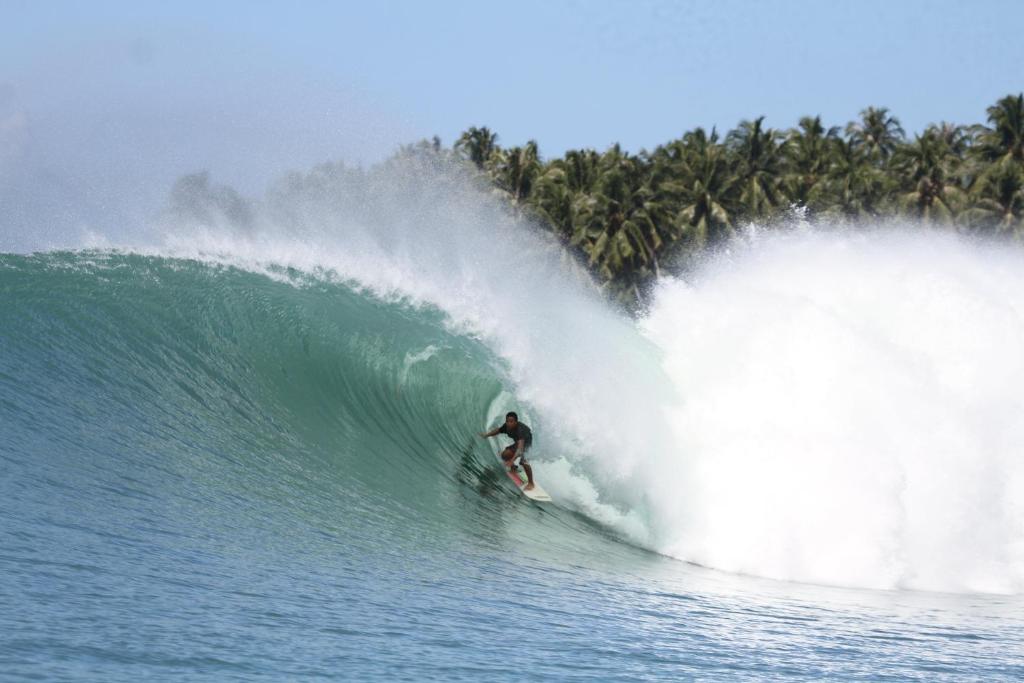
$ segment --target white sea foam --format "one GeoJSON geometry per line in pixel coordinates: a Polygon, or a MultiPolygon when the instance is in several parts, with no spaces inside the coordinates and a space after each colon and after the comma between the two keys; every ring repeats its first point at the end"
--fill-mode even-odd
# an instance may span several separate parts
{"type": "Polygon", "coordinates": [[[997,249],[930,232],[903,230],[854,235],[829,233],[780,236],[710,265],[690,283],[672,279],[661,286],[654,309],[642,325],[647,336],[664,351],[664,370],[684,398],[680,405],[666,407],[677,447],[650,460],[660,550],[669,554],[722,569],[784,579],[870,587],[955,591],[1018,592],[1024,589],[1024,293],[1024,259],[1017,248],[997,249]]]}

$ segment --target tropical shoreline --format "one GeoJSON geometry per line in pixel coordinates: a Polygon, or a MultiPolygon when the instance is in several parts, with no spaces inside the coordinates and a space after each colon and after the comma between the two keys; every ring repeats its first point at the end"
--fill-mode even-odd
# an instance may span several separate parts
{"type": "Polygon", "coordinates": [[[764,117],[744,121],[725,134],[697,128],[651,150],[629,153],[616,143],[602,153],[592,149],[569,150],[560,157],[542,158],[536,141],[503,149],[496,133],[485,127],[470,127],[448,148],[438,137],[402,146],[389,158],[366,169],[336,161],[288,175],[272,186],[263,202],[251,202],[230,187],[211,184],[208,172],[182,176],[171,190],[167,212],[172,226],[225,224],[247,231],[264,218],[289,226],[312,215],[345,216],[359,224],[378,225],[399,205],[410,205],[409,212],[448,212],[445,202],[469,189],[493,196],[503,212],[516,221],[531,223],[556,240],[580,264],[609,299],[633,313],[643,310],[652,286],[663,273],[685,270],[754,226],[768,233],[804,223],[861,230],[894,222],[990,238],[1018,240],[1024,235],[1024,94],[1006,96],[987,109],[987,125],[939,123],[910,138],[889,109],[869,107],[861,112],[860,120],[826,128],[819,117],[802,117],[796,127],[783,130],[764,126],[764,117]]]}
{"type": "Polygon", "coordinates": [[[536,141],[508,148],[500,147],[497,134],[485,127],[471,127],[447,150],[437,138],[404,148],[400,155],[428,150],[470,162],[513,208],[547,227],[586,264],[600,285],[627,308],[635,308],[665,262],[688,261],[732,236],[745,224],[776,225],[791,222],[796,214],[811,221],[861,224],[896,218],[910,219],[924,225],[974,234],[1003,235],[1017,239],[1024,235],[1024,94],[1008,95],[987,108],[987,124],[933,124],[911,139],[887,108],[869,107],[844,127],[826,127],[819,117],[803,117],[793,129],[766,128],[763,117],[744,121],[723,135],[697,128],[653,149],[631,154],[615,144],[602,153],[592,149],[570,150],[558,158],[542,159],[536,141]]]}

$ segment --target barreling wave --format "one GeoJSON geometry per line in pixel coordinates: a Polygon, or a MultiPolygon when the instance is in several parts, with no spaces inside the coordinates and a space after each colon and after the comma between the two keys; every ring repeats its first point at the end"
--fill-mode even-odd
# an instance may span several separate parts
{"type": "MultiPolygon", "coordinates": [[[[634,545],[712,568],[778,579],[870,588],[1013,593],[1024,590],[1024,538],[1021,410],[1024,267],[1019,253],[918,231],[882,230],[871,233],[796,231],[735,247],[685,280],[665,278],[640,324],[607,307],[550,241],[531,232],[456,178],[422,172],[361,180],[375,187],[367,196],[354,191],[349,173],[330,169],[290,183],[236,223],[177,221],[158,245],[2,257],[0,288],[5,298],[0,317],[0,408],[10,453],[66,450],[80,459],[168,468],[175,476],[154,487],[230,486],[240,505],[259,500],[252,514],[317,515],[340,510],[350,528],[399,535],[425,529],[436,539],[490,514],[464,511],[504,487],[491,448],[473,437],[507,408],[522,410],[534,428],[538,475],[561,509],[579,513],[634,545]]],[[[568,542],[552,530],[553,547],[568,542]]]]}
{"type": "Polygon", "coordinates": [[[143,464],[169,469],[201,482],[212,461],[237,462],[244,469],[271,469],[276,487],[304,473],[326,480],[345,480],[335,493],[390,502],[400,507],[434,507],[431,501],[446,484],[463,484],[490,468],[485,450],[466,441],[486,422],[485,410],[504,387],[500,364],[479,342],[448,330],[439,311],[381,302],[342,283],[310,279],[280,268],[276,278],[196,261],[106,252],[63,252],[38,255],[0,257],[0,289],[5,295],[0,313],[0,403],[7,453],[40,452],[39,441],[73,459],[114,459],[116,470],[127,471],[143,464]]]}

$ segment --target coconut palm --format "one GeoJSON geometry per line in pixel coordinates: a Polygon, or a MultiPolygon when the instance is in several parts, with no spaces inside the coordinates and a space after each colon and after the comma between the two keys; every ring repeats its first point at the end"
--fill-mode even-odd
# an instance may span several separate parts
{"type": "Polygon", "coordinates": [[[898,148],[893,158],[893,166],[902,174],[905,190],[900,197],[900,203],[909,214],[928,222],[941,221],[950,223],[963,202],[964,194],[956,182],[955,173],[959,160],[945,141],[951,137],[935,127],[931,127],[922,134],[915,137],[914,142],[898,148]]]}
{"type": "Polygon", "coordinates": [[[783,180],[784,192],[790,201],[802,206],[808,206],[815,187],[827,174],[834,141],[839,137],[839,127],[831,127],[826,130],[822,124],[820,116],[811,117],[805,116],[800,119],[798,127],[788,132],[783,148],[785,162],[783,180]]]}
{"type": "Polygon", "coordinates": [[[593,150],[570,150],[565,155],[564,160],[559,161],[566,175],[566,182],[569,189],[574,193],[589,192],[595,185],[600,175],[600,167],[602,155],[593,150]]]}
{"type": "Polygon", "coordinates": [[[969,128],[964,126],[946,122],[942,122],[930,126],[925,130],[939,139],[948,148],[948,153],[960,161],[964,160],[973,142],[969,128]]]}
{"type": "Polygon", "coordinates": [[[866,148],[855,144],[851,141],[836,138],[832,143],[832,160],[825,182],[818,185],[812,193],[812,202],[823,207],[823,213],[853,219],[880,216],[886,207],[886,201],[889,196],[892,180],[883,171],[871,164],[866,148]]]}
{"type": "Polygon", "coordinates": [[[488,164],[497,185],[508,194],[512,202],[517,205],[528,198],[535,182],[541,171],[541,165],[539,157],[537,143],[531,139],[525,146],[509,148],[505,150],[499,150],[491,154],[488,164]]]}
{"type": "Polygon", "coordinates": [[[783,159],[779,143],[781,134],[773,129],[764,129],[763,116],[751,121],[741,121],[738,128],[730,132],[726,138],[726,144],[739,163],[737,168],[739,193],[739,206],[747,217],[763,217],[771,213],[782,202],[781,173],[783,159]]]}
{"type": "Polygon", "coordinates": [[[685,230],[690,247],[698,249],[734,234],[733,208],[735,201],[737,179],[724,146],[718,143],[717,133],[713,129],[710,136],[700,127],[684,135],[679,151],[680,156],[681,206],[677,219],[685,230]]]}
{"type": "Polygon", "coordinates": [[[1004,159],[983,175],[972,190],[973,199],[972,206],[964,215],[964,221],[967,225],[976,229],[991,229],[998,233],[1011,233],[1019,237],[1024,231],[1024,170],[1020,165],[1004,159]]]}
{"type": "Polygon", "coordinates": [[[454,148],[456,152],[462,155],[474,164],[479,169],[484,169],[493,154],[500,149],[497,143],[498,135],[485,127],[471,127],[461,135],[455,143],[454,148]]]}
{"type": "Polygon", "coordinates": [[[566,241],[572,238],[575,216],[574,208],[576,196],[570,188],[567,174],[563,166],[562,160],[556,160],[542,168],[532,190],[529,203],[534,213],[558,235],[566,241]]]}
{"type": "Polygon", "coordinates": [[[624,269],[635,271],[648,266],[657,269],[656,251],[661,245],[661,236],[645,205],[647,194],[642,182],[642,165],[638,159],[622,152],[618,146],[613,146],[601,159],[602,173],[593,192],[580,202],[575,232],[571,241],[581,246],[591,263],[607,281],[618,277],[624,269]]]}
{"type": "Polygon", "coordinates": [[[986,162],[996,162],[1002,160],[1011,160],[1018,163],[1024,163],[1024,93],[1015,96],[1009,95],[1001,99],[987,110],[990,127],[981,127],[979,131],[977,150],[978,156],[986,162]]]}
{"type": "Polygon", "coordinates": [[[581,202],[583,196],[592,189],[599,174],[599,163],[600,155],[591,150],[577,151],[573,150],[566,153],[565,158],[553,160],[542,166],[530,195],[530,204],[540,218],[547,221],[562,238],[570,240],[574,231],[576,208],[581,202]]]}
{"type": "Polygon", "coordinates": [[[856,148],[865,152],[870,160],[877,165],[883,165],[891,157],[899,143],[903,141],[905,133],[897,118],[889,115],[889,109],[869,107],[861,112],[861,120],[858,124],[852,122],[847,125],[846,132],[850,143],[856,148]]]}

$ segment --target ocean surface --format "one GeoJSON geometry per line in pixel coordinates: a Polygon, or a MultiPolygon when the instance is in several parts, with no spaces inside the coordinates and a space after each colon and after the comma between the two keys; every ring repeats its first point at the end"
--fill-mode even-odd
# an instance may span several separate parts
{"type": "Polygon", "coordinates": [[[0,255],[0,680],[507,680],[511,681],[790,680],[1024,680],[1024,259],[1016,252],[928,234],[795,234],[752,241],[685,279],[666,278],[638,321],[613,310],[561,258],[520,249],[500,258],[486,252],[502,235],[477,229],[475,216],[454,224],[426,217],[424,225],[348,235],[343,241],[292,232],[196,233],[155,246],[89,245],[0,255]],[[501,442],[477,436],[514,409],[535,431],[534,469],[555,502],[535,504],[517,493],[496,463],[501,442]]]}

